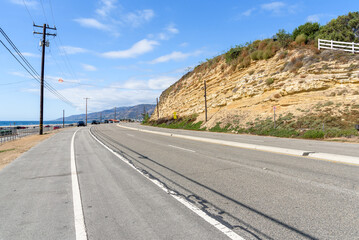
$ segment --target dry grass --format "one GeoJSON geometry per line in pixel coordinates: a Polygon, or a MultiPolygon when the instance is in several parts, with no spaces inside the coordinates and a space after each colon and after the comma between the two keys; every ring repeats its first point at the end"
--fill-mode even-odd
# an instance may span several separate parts
{"type": "Polygon", "coordinates": [[[42,135],[32,135],[12,141],[8,142],[6,142],[0,145],[0,170],[24,153],[42,141],[50,137],[55,134],[58,130],[54,131],[54,132],[42,135]]]}

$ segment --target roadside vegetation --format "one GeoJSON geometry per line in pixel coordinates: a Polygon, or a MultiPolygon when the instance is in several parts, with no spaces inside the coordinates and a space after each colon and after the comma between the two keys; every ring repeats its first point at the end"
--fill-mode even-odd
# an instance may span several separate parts
{"type": "Polygon", "coordinates": [[[202,121],[196,122],[197,115],[194,114],[194,115],[186,117],[180,117],[176,119],[170,119],[162,118],[155,121],[151,120],[144,121],[143,124],[146,125],[158,127],[176,129],[183,129],[190,130],[205,131],[206,129],[205,127],[201,127],[201,126],[203,122],[202,121]]]}
{"type": "Polygon", "coordinates": [[[146,125],[174,129],[182,129],[203,131],[232,133],[239,134],[249,134],[266,136],[270,136],[290,138],[323,139],[344,137],[348,138],[356,136],[359,136],[358,132],[355,128],[352,119],[353,118],[359,117],[359,112],[354,110],[345,117],[334,116],[325,114],[308,114],[300,117],[296,117],[292,114],[280,115],[277,117],[275,126],[272,118],[260,119],[256,119],[252,122],[247,122],[245,127],[236,126],[236,124],[218,122],[214,127],[207,129],[206,127],[202,127],[203,123],[202,121],[196,122],[197,115],[193,115],[188,117],[179,118],[175,120],[163,118],[158,120],[150,120],[142,124],[146,125]]]}

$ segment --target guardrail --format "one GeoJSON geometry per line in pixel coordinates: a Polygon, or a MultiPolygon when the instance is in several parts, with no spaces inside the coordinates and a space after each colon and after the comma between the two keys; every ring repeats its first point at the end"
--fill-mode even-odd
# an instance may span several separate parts
{"type": "Polygon", "coordinates": [[[318,39],[318,49],[327,49],[343,51],[354,53],[359,53],[359,43],[349,42],[344,42],[329,40],[318,39]]]}
{"type": "MultiPolygon", "coordinates": [[[[30,135],[34,135],[39,133],[39,127],[37,126],[16,126],[14,127],[0,127],[0,144],[17,139],[30,135]]],[[[48,132],[57,129],[62,128],[62,124],[61,126],[57,125],[48,125],[50,126],[46,126],[43,128],[44,132],[48,132]]],[[[74,125],[68,124],[64,126],[66,127],[64,128],[69,127],[74,125]]]]}

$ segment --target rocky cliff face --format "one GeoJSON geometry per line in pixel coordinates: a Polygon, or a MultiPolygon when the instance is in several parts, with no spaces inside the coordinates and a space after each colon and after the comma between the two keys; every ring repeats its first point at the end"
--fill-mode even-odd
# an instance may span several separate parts
{"type": "MultiPolygon", "coordinates": [[[[262,119],[273,116],[273,107],[276,106],[276,114],[284,115],[291,113],[296,117],[308,114],[321,114],[325,113],[337,116],[343,116],[343,121],[355,122],[355,117],[359,118],[359,55],[335,51],[320,51],[302,46],[293,50],[280,50],[272,59],[252,61],[248,67],[243,68],[234,64],[227,64],[222,55],[198,66],[161,94],[159,107],[159,118],[171,118],[174,112],[183,117],[198,113],[198,121],[204,121],[204,81],[206,81],[207,89],[208,122],[203,125],[209,128],[220,122],[224,124],[228,123],[241,126],[256,119],[262,119]]],[[[152,121],[158,119],[156,111],[151,117],[152,121]]]]}

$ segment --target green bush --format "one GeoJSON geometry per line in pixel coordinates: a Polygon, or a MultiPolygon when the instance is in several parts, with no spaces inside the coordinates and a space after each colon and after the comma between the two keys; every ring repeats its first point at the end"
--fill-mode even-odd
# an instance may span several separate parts
{"type": "Polygon", "coordinates": [[[252,60],[259,60],[258,53],[258,51],[253,51],[255,52],[252,52],[250,56],[252,60]]]}
{"type": "Polygon", "coordinates": [[[222,128],[220,125],[221,125],[221,122],[217,122],[215,126],[209,129],[209,131],[214,132],[226,132],[230,131],[231,124],[227,124],[226,126],[222,128]]]}
{"type": "Polygon", "coordinates": [[[295,40],[296,43],[300,45],[304,43],[304,45],[307,41],[307,36],[305,34],[301,34],[297,36],[295,40]]]}
{"type": "Polygon", "coordinates": [[[239,56],[240,56],[241,53],[243,49],[243,46],[239,45],[235,46],[237,47],[232,48],[226,53],[225,54],[226,63],[229,63],[235,59],[239,56]]]}
{"type": "Polygon", "coordinates": [[[143,114],[143,119],[142,123],[144,124],[148,123],[148,122],[150,118],[148,113],[144,113],[146,114],[143,114]]]}
{"type": "Polygon", "coordinates": [[[297,37],[303,34],[308,38],[305,40],[314,40],[318,34],[320,29],[320,27],[319,23],[313,22],[315,23],[309,22],[308,22],[303,25],[301,25],[295,29],[294,30],[292,34],[292,39],[296,41],[297,37]]]}
{"type": "Polygon", "coordinates": [[[276,35],[278,41],[281,47],[285,48],[289,46],[289,44],[291,41],[291,34],[287,33],[284,29],[280,29],[276,35]]]}
{"type": "Polygon", "coordinates": [[[319,34],[318,34],[317,38],[332,40],[337,41],[355,42],[359,42],[358,35],[359,37],[359,12],[349,12],[349,14],[347,15],[340,16],[336,19],[331,20],[328,24],[320,28],[319,34]]]}
{"type": "Polygon", "coordinates": [[[268,78],[266,81],[266,83],[268,86],[274,83],[274,79],[272,78],[268,78]]]}
{"type": "Polygon", "coordinates": [[[271,50],[265,50],[263,53],[262,58],[266,60],[272,57],[273,56],[271,50]]]}
{"type": "Polygon", "coordinates": [[[303,138],[310,139],[320,139],[324,138],[325,134],[326,133],[320,130],[309,130],[305,132],[302,136],[303,138]]]}
{"type": "Polygon", "coordinates": [[[354,128],[348,129],[330,128],[325,131],[325,137],[328,138],[341,137],[345,137],[358,136],[358,131],[355,129],[354,128]]]}

